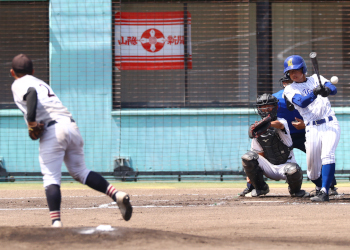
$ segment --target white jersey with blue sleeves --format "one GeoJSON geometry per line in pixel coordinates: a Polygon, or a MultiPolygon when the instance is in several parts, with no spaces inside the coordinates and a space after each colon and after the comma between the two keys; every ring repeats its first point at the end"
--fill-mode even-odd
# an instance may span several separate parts
{"type": "MultiPolygon", "coordinates": [[[[307,124],[311,121],[319,120],[329,116],[334,116],[335,114],[331,107],[330,101],[329,101],[328,97],[323,97],[318,95],[316,99],[311,103],[307,107],[303,108],[293,103],[295,108],[297,109],[304,120],[304,123],[307,124]]],[[[305,82],[299,83],[294,82],[286,87],[283,95],[287,97],[291,102],[295,94],[298,94],[302,96],[306,96],[310,93],[319,85],[317,75],[315,74],[310,77],[307,77],[305,82]]],[[[329,80],[320,75],[321,80],[323,84],[329,80]]]]}

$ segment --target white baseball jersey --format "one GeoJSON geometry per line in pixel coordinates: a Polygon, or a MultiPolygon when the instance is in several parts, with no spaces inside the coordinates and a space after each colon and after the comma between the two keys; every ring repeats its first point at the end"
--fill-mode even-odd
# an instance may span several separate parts
{"type": "Polygon", "coordinates": [[[25,119],[27,123],[27,102],[23,99],[29,88],[32,87],[36,89],[38,99],[37,103],[36,116],[36,122],[44,121],[45,124],[53,120],[58,120],[63,117],[67,117],[72,118],[71,114],[54,93],[50,86],[43,81],[31,75],[26,75],[14,81],[12,85],[12,89],[14,100],[19,109],[23,112],[25,119]]]}
{"type": "MultiPolygon", "coordinates": [[[[328,97],[323,97],[318,95],[316,99],[305,108],[302,108],[294,104],[295,109],[297,109],[303,118],[305,124],[307,124],[311,121],[314,121],[322,119],[326,117],[333,116],[335,115],[334,111],[331,109],[331,105],[328,97]]],[[[298,83],[294,82],[286,87],[284,91],[283,95],[287,97],[290,102],[292,102],[292,99],[296,93],[302,96],[306,96],[310,93],[319,85],[317,76],[315,73],[312,77],[307,77],[307,81],[302,83],[298,83]]],[[[321,80],[323,84],[329,80],[320,75],[321,80]]]]}
{"type": "Polygon", "coordinates": [[[54,184],[59,186],[61,182],[61,168],[63,161],[72,177],[84,184],[90,171],[86,168],[85,164],[83,147],[84,143],[79,130],[73,119],[71,114],[54,93],[50,86],[41,80],[31,75],[26,75],[14,81],[12,85],[12,90],[15,102],[23,113],[27,123],[27,102],[23,100],[30,87],[35,88],[37,95],[36,122],[44,121],[46,125],[44,133],[40,139],[39,154],[39,160],[44,183],[44,187],[54,184]],[[47,126],[50,121],[57,121],[50,126],[47,126]]]}
{"type": "MultiPolygon", "coordinates": [[[[306,126],[306,143],[305,141],[307,164],[308,167],[307,172],[308,177],[312,180],[316,180],[321,176],[322,166],[323,165],[335,163],[335,151],[340,138],[340,127],[334,112],[331,108],[331,105],[328,97],[323,97],[318,95],[316,99],[306,107],[302,108],[293,103],[294,107],[298,110],[302,117],[306,126]],[[317,121],[324,118],[326,122],[320,125],[313,125],[312,121],[317,121]]],[[[283,94],[291,101],[295,94],[305,96],[312,92],[319,84],[316,73],[310,77],[307,78],[306,82],[300,83],[294,82],[286,87],[283,94]]],[[[321,76],[320,77],[323,85],[328,80],[321,76]]]]}
{"type": "MultiPolygon", "coordinates": [[[[278,165],[271,164],[267,159],[262,156],[259,155],[258,162],[260,167],[264,172],[265,176],[271,179],[275,180],[286,179],[286,177],[284,173],[284,168],[287,162],[288,163],[296,163],[296,161],[293,150],[291,150],[290,154],[286,163],[278,165]]],[[[283,143],[289,147],[290,147],[294,144],[293,143],[288,125],[288,123],[285,119],[281,118],[276,119],[284,125],[284,130],[278,129],[276,129],[277,132],[281,139],[283,143]]],[[[256,138],[253,138],[252,142],[251,143],[251,151],[253,151],[257,153],[261,153],[263,152],[263,148],[261,146],[258,142],[256,138]]]]}

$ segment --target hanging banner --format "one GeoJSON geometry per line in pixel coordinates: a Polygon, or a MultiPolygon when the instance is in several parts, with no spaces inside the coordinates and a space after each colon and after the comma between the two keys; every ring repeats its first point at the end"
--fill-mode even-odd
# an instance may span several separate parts
{"type": "Polygon", "coordinates": [[[185,62],[187,62],[187,69],[192,69],[191,34],[191,16],[190,12],[179,11],[175,12],[117,12],[115,16],[115,66],[120,70],[162,70],[185,69],[185,62]],[[186,25],[187,29],[184,28],[186,25]]]}

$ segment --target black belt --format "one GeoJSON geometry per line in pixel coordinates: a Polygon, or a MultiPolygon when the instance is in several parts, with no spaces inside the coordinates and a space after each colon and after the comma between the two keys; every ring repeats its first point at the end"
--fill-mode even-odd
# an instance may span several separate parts
{"type": "MultiPolygon", "coordinates": [[[[49,122],[47,126],[48,127],[49,127],[57,123],[57,121],[53,120],[49,122]]],[[[71,118],[71,122],[75,122],[75,120],[71,118]]]]}
{"type": "MultiPolygon", "coordinates": [[[[320,125],[327,122],[327,119],[321,119],[319,120],[310,122],[306,125],[314,124],[312,125],[320,125]]],[[[332,121],[333,119],[332,115],[331,117],[330,115],[328,118],[328,121],[332,121]]]]}

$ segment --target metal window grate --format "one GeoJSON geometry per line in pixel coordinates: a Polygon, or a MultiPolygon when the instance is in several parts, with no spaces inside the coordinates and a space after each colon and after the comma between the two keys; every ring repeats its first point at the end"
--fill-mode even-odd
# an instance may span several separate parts
{"type": "Polygon", "coordinates": [[[249,75],[246,69],[249,61],[249,4],[245,3],[229,1],[120,1],[114,3],[113,13],[121,12],[125,17],[115,19],[114,48],[113,53],[118,56],[119,64],[128,65],[134,56],[145,64],[139,64],[132,69],[118,66],[114,68],[114,92],[113,105],[114,109],[123,108],[167,108],[190,107],[248,107],[249,75]],[[153,28],[167,35],[163,38],[159,35],[156,46],[165,46],[159,51],[148,51],[143,45],[147,43],[146,39],[142,40],[143,32],[153,28]],[[181,45],[173,43],[169,45],[174,38],[178,38],[179,34],[178,30],[180,30],[184,45],[181,51],[174,52],[181,45]],[[169,25],[171,18],[175,19],[176,13],[183,13],[183,20],[176,25],[169,25]],[[130,42],[122,44],[129,37],[130,42]],[[168,58],[163,60],[159,58],[164,56],[168,58]],[[157,18],[160,14],[164,18],[157,18]]]}
{"type": "Polygon", "coordinates": [[[27,1],[23,2],[13,1],[0,1],[0,38],[0,85],[1,89],[0,96],[0,108],[4,109],[13,108],[17,108],[12,99],[11,86],[13,79],[10,75],[11,63],[13,57],[21,53],[26,54],[35,62],[35,75],[40,78],[49,83],[49,22],[48,11],[49,1],[27,1]]]}

